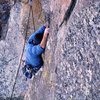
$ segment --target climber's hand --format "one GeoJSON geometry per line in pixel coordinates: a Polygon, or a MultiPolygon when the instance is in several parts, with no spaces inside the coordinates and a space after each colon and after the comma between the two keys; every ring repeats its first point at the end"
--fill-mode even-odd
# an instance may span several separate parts
{"type": "Polygon", "coordinates": [[[49,28],[46,28],[44,32],[45,37],[46,36],[49,35],[49,28]]]}

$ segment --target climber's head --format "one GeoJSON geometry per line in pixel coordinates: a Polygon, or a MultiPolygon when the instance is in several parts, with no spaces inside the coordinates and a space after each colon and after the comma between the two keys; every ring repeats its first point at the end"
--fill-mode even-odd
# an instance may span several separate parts
{"type": "Polygon", "coordinates": [[[35,45],[40,44],[41,41],[43,37],[44,36],[40,34],[36,34],[33,40],[33,44],[37,44],[35,45]]]}

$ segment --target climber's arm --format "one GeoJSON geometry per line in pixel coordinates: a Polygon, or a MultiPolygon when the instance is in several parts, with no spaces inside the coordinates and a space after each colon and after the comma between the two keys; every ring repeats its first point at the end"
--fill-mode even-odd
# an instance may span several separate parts
{"type": "Polygon", "coordinates": [[[35,32],[30,36],[28,42],[32,42],[33,38],[34,40],[35,35],[39,34],[43,35],[44,32],[46,27],[44,26],[41,27],[35,32]]]}
{"type": "Polygon", "coordinates": [[[46,46],[47,40],[49,33],[49,28],[46,28],[44,33],[43,38],[40,44],[35,46],[33,46],[32,51],[33,54],[38,55],[42,54],[44,51],[46,46]]]}
{"type": "Polygon", "coordinates": [[[40,44],[41,47],[44,48],[46,47],[47,40],[49,33],[49,28],[46,28],[44,32],[44,34],[42,40],[40,44]]]}

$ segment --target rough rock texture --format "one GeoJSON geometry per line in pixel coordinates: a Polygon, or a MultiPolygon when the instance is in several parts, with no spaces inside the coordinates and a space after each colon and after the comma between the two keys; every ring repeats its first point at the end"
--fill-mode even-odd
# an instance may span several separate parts
{"type": "Polygon", "coordinates": [[[59,26],[63,19],[64,14],[67,9],[68,4],[71,1],[67,0],[48,0],[49,2],[45,2],[47,1],[43,0],[43,4],[45,4],[44,2],[47,4],[43,6],[45,11],[47,11],[46,6],[50,5],[49,11],[51,12],[50,36],[49,36],[47,48],[45,54],[45,64],[43,70],[43,72],[39,72],[39,73],[31,82],[29,90],[26,96],[25,95],[25,100],[99,100],[100,98],[100,53],[99,55],[100,49],[100,1],[98,0],[78,0],[69,20],[66,24],[64,22],[60,28],[59,26]]]}
{"type": "MultiPolygon", "coordinates": [[[[1,97],[5,98],[10,96],[11,94],[13,85],[15,80],[14,79],[16,74],[15,74],[17,70],[20,56],[21,54],[22,53],[18,51],[21,50],[22,46],[22,41],[23,37],[22,39],[18,38],[20,37],[20,33],[18,32],[20,32],[19,23],[18,23],[20,20],[20,9],[21,5],[20,4],[16,4],[16,7],[13,7],[10,12],[10,16],[8,30],[6,37],[6,39],[5,40],[1,40],[0,43],[0,72],[1,70],[0,75],[0,97],[1,97]]],[[[20,90],[22,89],[18,90],[18,93],[20,90]]]]}
{"type": "MultiPolygon", "coordinates": [[[[13,96],[13,100],[27,100],[99,100],[100,96],[100,53],[99,55],[100,49],[100,0],[77,0],[76,4],[74,8],[68,21],[66,23],[66,13],[71,3],[71,0],[34,0],[32,9],[33,11],[33,18],[31,12],[28,29],[27,39],[31,33],[35,30],[42,24],[45,22],[44,17],[50,17],[50,33],[45,54],[43,56],[45,63],[43,67],[43,71],[39,71],[37,75],[30,80],[26,81],[22,74],[20,67],[18,78],[17,79],[13,96]],[[64,22],[60,27],[63,20],[64,22]]],[[[25,35],[29,13],[29,6],[27,3],[28,0],[10,0],[9,4],[10,4],[11,9],[6,13],[10,13],[10,19],[8,16],[6,22],[4,26],[8,26],[7,30],[2,26],[3,30],[0,30],[0,32],[4,37],[0,42],[0,100],[5,100],[3,99],[9,100],[12,92],[12,88],[14,83],[22,52],[25,35]],[[9,22],[8,19],[9,18],[9,22]]],[[[2,12],[3,5],[0,5],[0,12],[2,12]]],[[[0,13],[0,15],[0,20],[2,17],[0,13]]],[[[2,0],[0,3],[4,2],[2,0]]],[[[23,55],[23,60],[25,59],[23,55]]],[[[23,66],[23,62],[21,66],[23,66]]],[[[6,6],[9,7],[9,5],[6,6]]],[[[1,27],[1,22],[0,25],[1,27]]]]}

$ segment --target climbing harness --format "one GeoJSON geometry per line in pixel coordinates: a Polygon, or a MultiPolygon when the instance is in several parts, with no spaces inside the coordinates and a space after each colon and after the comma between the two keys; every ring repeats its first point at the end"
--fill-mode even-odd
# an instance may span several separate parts
{"type": "MultiPolygon", "coordinates": [[[[10,97],[10,100],[13,100],[13,94],[15,89],[16,81],[19,73],[19,70],[21,65],[21,61],[22,61],[23,53],[24,53],[25,43],[26,42],[26,38],[27,38],[28,25],[29,26],[29,18],[30,18],[30,14],[32,9],[32,6],[30,6],[30,10],[29,10],[28,22],[27,22],[26,31],[25,32],[26,34],[25,34],[25,40],[24,39],[23,50],[22,50],[22,54],[21,54],[20,62],[19,62],[18,70],[17,70],[16,77],[15,77],[15,81],[12,89],[12,92],[10,97]]],[[[34,24],[34,18],[33,15],[32,16],[33,17],[33,24],[34,24]]],[[[35,27],[34,27],[34,31],[35,31],[35,27]]],[[[32,13],[33,14],[33,13],[32,13]]]]}

